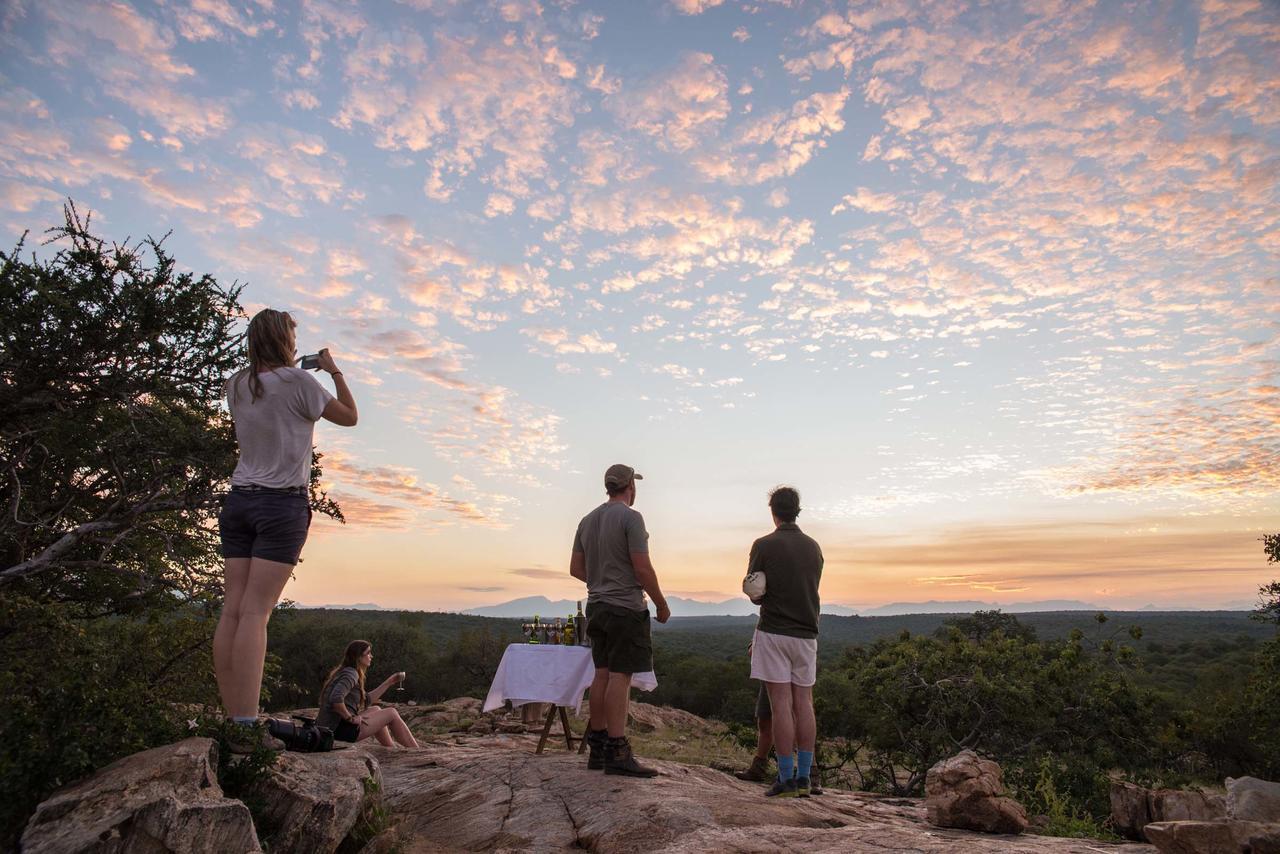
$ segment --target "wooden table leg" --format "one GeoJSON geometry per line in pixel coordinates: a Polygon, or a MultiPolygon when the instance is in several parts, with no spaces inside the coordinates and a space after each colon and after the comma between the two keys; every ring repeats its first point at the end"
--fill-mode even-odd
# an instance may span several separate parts
{"type": "Polygon", "coordinates": [[[558,707],[559,714],[565,737],[567,749],[571,751],[574,749],[574,740],[579,737],[574,736],[565,707],[558,707]]]}
{"type": "Polygon", "coordinates": [[[557,706],[552,704],[548,712],[544,726],[542,730],[536,751],[540,755],[543,751],[548,738],[556,714],[557,706]]]}

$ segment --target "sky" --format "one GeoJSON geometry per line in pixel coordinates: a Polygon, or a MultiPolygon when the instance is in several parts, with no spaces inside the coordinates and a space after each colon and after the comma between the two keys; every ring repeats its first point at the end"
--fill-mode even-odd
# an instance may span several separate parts
{"type": "Polygon", "coordinates": [[[531,595],[583,598],[566,569],[576,521],[604,498],[602,472],[615,461],[634,465],[654,563],[666,593],[717,601],[738,593],[751,541],[771,531],[767,491],[786,482],[802,493],[801,527],[824,547],[823,600],[862,608],[897,601],[1077,599],[1104,607],[1249,607],[1277,570],[1265,562],[1260,536],[1280,529],[1280,5],[1274,0],[1179,2],[803,2],[799,0],[399,0],[4,0],[0,9],[0,236],[9,246],[58,222],[70,197],[109,239],[163,235],[181,267],[243,285],[244,307],[292,311],[303,352],[330,347],[360,406],[358,427],[317,426],[326,484],[348,523],[317,522],[286,597],[308,604],[371,602],[394,608],[458,609],[531,595]]]}

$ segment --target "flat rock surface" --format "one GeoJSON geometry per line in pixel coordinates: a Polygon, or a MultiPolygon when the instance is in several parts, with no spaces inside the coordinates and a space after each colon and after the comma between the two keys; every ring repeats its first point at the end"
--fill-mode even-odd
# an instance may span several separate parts
{"type": "Polygon", "coordinates": [[[645,851],[700,852],[709,850],[746,852],[811,851],[996,852],[1079,854],[1090,852],[1154,853],[1152,846],[1030,836],[995,836],[933,827],[926,822],[923,801],[830,790],[822,797],[780,801],[763,798],[763,788],[706,767],[643,759],[663,773],[653,780],[630,779],[586,770],[584,757],[557,748],[536,756],[523,737],[497,734],[470,743],[442,740],[413,751],[366,747],[382,766],[386,803],[397,820],[397,847],[406,854],[468,850],[638,852],[645,851]]]}

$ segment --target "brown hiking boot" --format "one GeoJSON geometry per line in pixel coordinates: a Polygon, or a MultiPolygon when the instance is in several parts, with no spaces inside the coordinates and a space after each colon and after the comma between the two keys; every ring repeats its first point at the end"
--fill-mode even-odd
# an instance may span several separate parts
{"type": "Polygon", "coordinates": [[[734,775],[737,779],[753,782],[764,782],[770,779],[768,758],[753,757],[751,765],[744,771],[735,772],[734,775]]]}
{"type": "Polygon", "coordinates": [[[607,729],[595,730],[588,729],[585,736],[589,751],[587,767],[590,770],[603,770],[605,766],[605,750],[608,739],[607,729]]]}
{"type": "Polygon", "coordinates": [[[658,775],[657,770],[642,766],[635,759],[628,739],[624,736],[619,738],[608,738],[605,747],[604,770],[605,775],[619,775],[646,778],[651,778],[658,775]]]}

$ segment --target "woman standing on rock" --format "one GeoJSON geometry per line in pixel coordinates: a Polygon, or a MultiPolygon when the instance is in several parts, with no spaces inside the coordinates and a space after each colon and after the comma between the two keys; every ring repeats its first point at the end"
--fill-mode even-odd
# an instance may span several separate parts
{"type": "MultiPolygon", "coordinates": [[[[269,617],[294,569],[307,536],[311,517],[308,496],[315,422],[322,418],[341,426],[355,426],[358,416],[354,398],[328,350],[321,350],[315,367],[330,373],[338,396],[331,395],[309,372],[295,367],[296,324],[287,312],[263,308],[249,323],[247,338],[249,365],[232,376],[227,385],[227,399],[240,453],[218,522],[225,568],[224,604],[213,642],[214,665],[223,706],[232,721],[245,727],[245,739],[232,738],[232,751],[250,751],[257,740],[251,730],[257,723],[269,617]]],[[[275,738],[261,732],[262,742],[274,749],[284,748],[275,738]]]]}
{"type": "Polygon", "coordinates": [[[397,742],[404,747],[419,747],[417,741],[395,708],[382,708],[368,703],[378,701],[391,686],[403,682],[406,675],[403,671],[393,674],[371,692],[365,692],[365,677],[372,660],[372,645],[365,640],[354,640],[347,646],[342,663],[330,672],[320,693],[317,725],[333,728],[335,739],[350,742],[356,742],[373,736],[384,746],[393,747],[397,742]]]}

